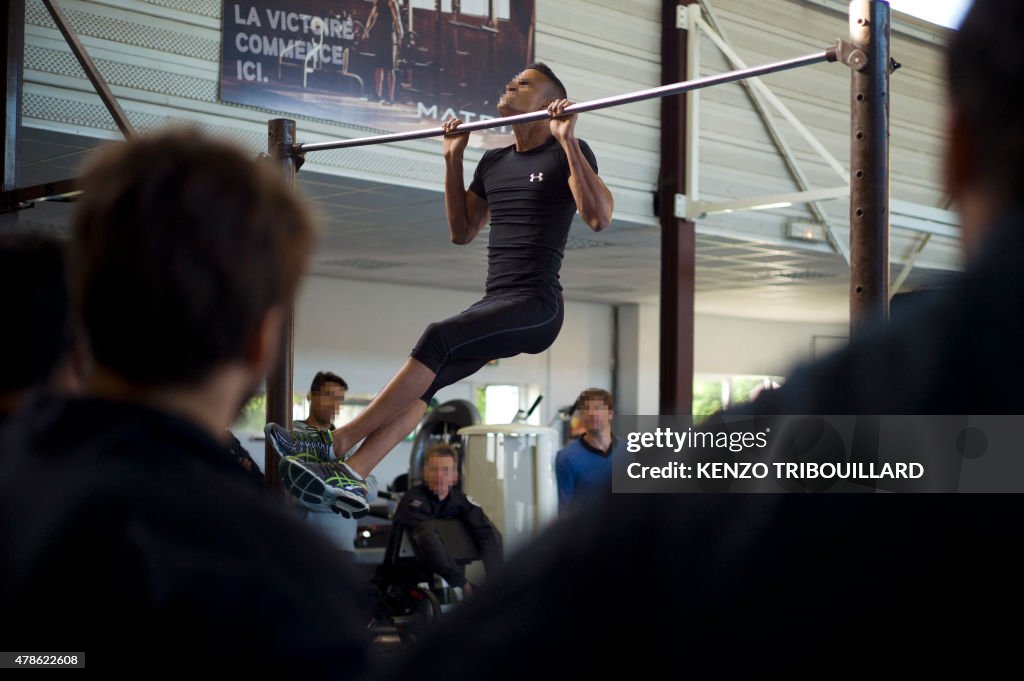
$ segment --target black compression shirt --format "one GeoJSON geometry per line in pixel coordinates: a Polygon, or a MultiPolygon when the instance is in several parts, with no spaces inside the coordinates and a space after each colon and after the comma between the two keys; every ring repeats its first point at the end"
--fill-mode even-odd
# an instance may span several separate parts
{"type": "MultiPolygon", "coordinates": [[[[491,213],[486,293],[492,294],[515,289],[560,289],[558,275],[570,226],[577,207],[568,185],[569,165],[565,152],[555,138],[551,137],[547,142],[526,152],[516,152],[514,146],[486,151],[475,171],[470,190],[487,201],[491,213]]],[[[596,173],[596,159],[588,145],[580,139],[580,149],[596,173]]]]}

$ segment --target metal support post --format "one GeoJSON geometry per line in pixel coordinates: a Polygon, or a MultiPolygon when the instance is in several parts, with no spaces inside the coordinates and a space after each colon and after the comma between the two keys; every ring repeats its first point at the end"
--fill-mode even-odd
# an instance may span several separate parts
{"type": "MultiPolygon", "coordinates": [[[[687,102],[678,97],[664,97],[661,102],[661,159],[658,200],[661,237],[659,413],[665,415],[688,415],[692,413],[692,400],[694,357],[695,233],[695,225],[692,221],[677,218],[674,208],[676,196],[687,191],[687,102]]],[[[675,83],[688,75],[688,54],[690,41],[696,42],[699,37],[679,28],[677,2],[665,0],[662,13],[662,83],[675,83]]],[[[680,4],[696,11],[695,0],[688,0],[680,4]]]]}
{"type": "Polygon", "coordinates": [[[2,191],[7,192],[14,190],[18,186],[17,165],[17,140],[21,121],[23,56],[24,48],[24,2],[9,2],[3,10],[4,22],[0,57],[3,61],[3,71],[5,83],[5,95],[3,124],[2,160],[3,164],[2,191]]]}
{"type": "MultiPolygon", "coordinates": [[[[294,332],[294,302],[287,311],[282,329],[278,354],[267,377],[266,402],[266,419],[287,428],[291,427],[292,419],[294,332]]],[[[296,174],[303,161],[302,156],[294,151],[295,144],[296,124],[294,120],[284,119],[273,119],[268,122],[268,153],[279,166],[288,184],[293,187],[296,174]]],[[[277,472],[279,456],[268,441],[265,446],[265,473],[268,486],[279,487],[280,481],[277,472]]]]}
{"type": "Polygon", "coordinates": [[[851,181],[850,206],[851,246],[850,320],[851,336],[870,322],[888,318],[889,247],[889,143],[890,9],[888,3],[880,0],[853,0],[849,6],[850,29],[853,52],[848,62],[851,68],[851,181]]]}

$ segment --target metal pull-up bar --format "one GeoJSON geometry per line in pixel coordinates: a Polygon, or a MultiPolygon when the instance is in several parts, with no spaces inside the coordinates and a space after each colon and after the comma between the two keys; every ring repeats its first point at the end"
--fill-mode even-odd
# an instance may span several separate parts
{"type": "MultiPolygon", "coordinates": [[[[675,95],[704,88],[825,62],[833,62],[839,59],[839,46],[833,46],[822,52],[778,62],[633,92],[574,104],[563,109],[566,114],[574,114],[651,99],[675,95]]],[[[442,126],[429,129],[318,143],[295,144],[292,149],[293,153],[302,154],[307,152],[347,148],[376,144],[427,138],[446,134],[442,126]]],[[[512,116],[482,120],[460,124],[458,132],[467,132],[543,120],[550,117],[546,109],[512,116]]]]}

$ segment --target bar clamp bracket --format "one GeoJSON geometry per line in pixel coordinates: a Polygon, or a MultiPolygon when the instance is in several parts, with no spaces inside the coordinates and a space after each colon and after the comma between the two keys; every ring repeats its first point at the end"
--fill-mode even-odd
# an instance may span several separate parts
{"type": "Polygon", "coordinates": [[[286,142],[278,142],[274,147],[274,152],[272,157],[276,159],[285,158],[293,158],[296,172],[301,168],[305,161],[305,154],[300,145],[294,144],[290,144],[286,142]]]}
{"type": "Polygon", "coordinates": [[[866,53],[848,41],[840,39],[836,43],[835,48],[837,60],[846,65],[854,71],[863,72],[866,68],[868,64],[868,58],[866,53]]]}
{"type": "MultiPolygon", "coordinates": [[[[829,48],[829,53],[835,55],[835,61],[838,61],[846,65],[854,71],[863,72],[866,68],[868,64],[868,58],[865,52],[848,41],[838,39],[834,47],[829,48]]],[[[890,74],[902,67],[902,64],[890,57],[890,74]]]]}

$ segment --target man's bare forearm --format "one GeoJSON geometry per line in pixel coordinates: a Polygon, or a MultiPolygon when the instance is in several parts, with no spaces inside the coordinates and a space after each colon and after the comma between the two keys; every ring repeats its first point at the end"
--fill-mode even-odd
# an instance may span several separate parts
{"type": "Polygon", "coordinates": [[[569,161],[570,172],[569,185],[581,217],[592,230],[600,231],[609,226],[612,218],[614,203],[611,193],[590,165],[583,153],[576,138],[572,137],[561,143],[569,161]]]}
{"type": "Polygon", "coordinates": [[[466,207],[466,191],[464,181],[463,159],[461,154],[456,155],[445,155],[445,199],[446,215],[450,230],[451,241],[456,244],[465,244],[471,240],[469,224],[466,207]]]}

